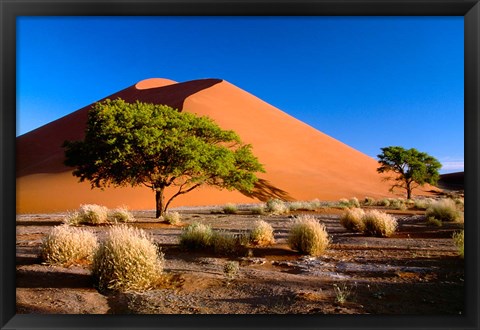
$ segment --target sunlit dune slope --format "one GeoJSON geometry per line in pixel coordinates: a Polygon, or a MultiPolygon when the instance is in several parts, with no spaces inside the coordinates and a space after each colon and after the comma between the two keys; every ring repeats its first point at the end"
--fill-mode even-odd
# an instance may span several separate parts
{"type": "MultiPolygon", "coordinates": [[[[254,153],[266,169],[266,173],[260,174],[260,180],[255,190],[250,196],[209,187],[202,188],[177,198],[171,206],[224,204],[228,202],[239,203],[250,203],[275,197],[290,200],[307,200],[316,199],[333,200],[341,198],[393,196],[388,191],[390,186],[381,180],[381,176],[376,171],[378,165],[375,160],[294,118],[230,83],[219,79],[206,79],[177,83],[171,80],[154,78],[143,81],[105,98],[115,99],[119,97],[130,102],[137,100],[169,105],[180,110],[208,116],[215,120],[222,128],[235,130],[244,142],[252,144],[254,153]]],[[[132,209],[154,209],[154,193],[146,187],[124,188],[90,189],[89,183],[78,183],[78,179],[71,174],[72,169],[63,166],[64,154],[61,146],[65,140],[77,140],[83,137],[90,105],[17,138],[17,213],[64,211],[77,208],[82,203],[96,203],[111,207],[125,205],[132,209]]]]}

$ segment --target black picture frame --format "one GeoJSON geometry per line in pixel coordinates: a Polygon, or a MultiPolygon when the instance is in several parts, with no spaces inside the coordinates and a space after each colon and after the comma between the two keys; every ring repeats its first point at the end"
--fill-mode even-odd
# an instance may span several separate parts
{"type": "Polygon", "coordinates": [[[479,293],[478,279],[479,249],[478,205],[479,201],[479,169],[480,85],[480,5],[478,0],[395,0],[263,0],[259,1],[211,0],[142,0],[83,1],[77,0],[0,0],[1,41],[0,142],[1,157],[0,162],[0,235],[1,255],[0,290],[0,329],[231,329],[284,329],[322,328],[329,329],[354,328],[366,329],[385,328],[420,328],[479,329],[478,303],[479,293]],[[16,101],[16,16],[109,16],[113,15],[128,16],[177,15],[181,16],[202,15],[235,16],[239,15],[320,16],[464,16],[465,30],[465,220],[466,235],[465,314],[456,316],[428,315],[421,316],[341,315],[170,315],[15,315],[15,155],[16,101]]]}

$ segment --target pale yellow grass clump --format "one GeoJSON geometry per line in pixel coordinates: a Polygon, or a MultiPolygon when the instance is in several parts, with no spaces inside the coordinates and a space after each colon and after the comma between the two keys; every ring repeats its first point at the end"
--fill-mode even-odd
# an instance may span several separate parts
{"type": "Polygon", "coordinates": [[[454,233],[452,238],[461,258],[464,258],[464,230],[457,232],[454,233]]]}
{"type": "Polygon", "coordinates": [[[228,203],[224,205],[222,209],[225,214],[236,214],[238,211],[238,206],[232,203],[228,203]]]}
{"type": "Polygon", "coordinates": [[[343,198],[341,198],[338,202],[338,206],[341,208],[356,208],[360,207],[360,203],[358,199],[359,198],[353,197],[349,199],[343,198]]]}
{"type": "Polygon", "coordinates": [[[82,224],[90,224],[94,225],[108,223],[108,208],[95,204],[82,204],[79,210],[72,213],[68,215],[65,219],[65,223],[73,225],[82,224]]]}
{"type": "Polygon", "coordinates": [[[163,220],[169,224],[173,225],[177,225],[181,223],[181,216],[179,212],[174,211],[172,212],[166,212],[163,216],[163,220]]]}
{"type": "Polygon", "coordinates": [[[187,249],[194,249],[210,247],[212,245],[212,241],[214,233],[210,226],[199,222],[194,222],[186,227],[182,232],[180,236],[180,246],[181,246],[187,249]]]}
{"type": "Polygon", "coordinates": [[[298,210],[299,210],[305,207],[305,203],[300,201],[292,201],[294,202],[289,202],[288,205],[289,210],[293,211],[298,210]]]}
{"type": "Polygon", "coordinates": [[[237,253],[240,249],[241,246],[239,241],[234,234],[227,231],[213,231],[211,242],[211,246],[212,246],[215,254],[224,255],[231,255],[237,253]]]}
{"type": "Polygon", "coordinates": [[[432,217],[436,219],[441,221],[454,222],[463,222],[463,218],[461,212],[458,211],[455,201],[448,199],[444,199],[431,203],[425,214],[427,218],[432,217]]]}
{"type": "Polygon", "coordinates": [[[108,219],[110,222],[117,223],[124,223],[132,222],[136,221],[132,213],[125,207],[120,207],[115,209],[108,211],[108,219]]]}
{"type": "Polygon", "coordinates": [[[353,207],[358,208],[360,207],[360,203],[358,199],[359,198],[353,197],[349,200],[349,202],[352,208],[353,207]]]}
{"type": "Polygon", "coordinates": [[[414,206],[415,208],[424,210],[429,208],[434,201],[433,199],[429,198],[417,198],[419,199],[414,199],[414,206]]]}
{"type": "Polygon", "coordinates": [[[259,220],[254,223],[254,226],[250,233],[250,241],[255,245],[262,246],[266,246],[271,245],[275,243],[274,234],[272,226],[268,223],[262,220],[259,220]]]}
{"type": "Polygon", "coordinates": [[[365,214],[364,210],[360,208],[351,208],[341,215],[340,220],[340,224],[348,230],[355,232],[360,232],[364,231],[365,227],[365,225],[363,221],[363,218],[365,214]]]}
{"type": "Polygon", "coordinates": [[[390,198],[389,201],[389,208],[394,209],[402,210],[406,210],[407,208],[406,200],[401,198],[397,198],[397,199],[394,198],[390,198]]]}
{"type": "Polygon", "coordinates": [[[375,205],[376,203],[375,199],[371,197],[367,196],[366,196],[363,202],[364,205],[369,206],[375,205]]]}
{"type": "Polygon", "coordinates": [[[66,265],[84,261],[90,262],[98,245],[96,236],[87,230],[69,226],[65,224],[53,228],[50,232],[43,240],[42,245],[41,257],[47,264],[66,265]]]}
{"type": "Polygon", "coordinates": [[[100,290],[108,289],[120,291],[143,290],[152,288],[158,281],[163,269],[164,256],[158,250],[152,239],[143,230],[125,225],[121,225],[116,227],[112,227],[107,233],[106,238],[100,245],[94,257],[92,272],[100,290]]]}
{"type": "Polygon", "coordinates": [[[324,225],[319,223],[314,217],[307,215],[303,216],[300,216],[294,223],[290,231],[288,239],[289,246],[293,249],[298,251],[301,253],[315,256],[319,256],[325,251],[328,246],[329,242],[328,234],[324,225]]]}
{"type": "Polygon", "coordinates": [[[258,204],[260,205],[256,205],[250,208],[251,213],[254,214],[261,215],[265,213],[266,209],[266,205],[264,204],[258,204]]]}
{"type": "Polygon", "coordinates": [[[397,226],[397,222],[395,218],[387,213],[376,210],[367,211],[363,217],[364,227],[365,225],[364,234],[380,237],[388,237],[392,235],[396,230],[397,226]]]}
{"type": "Polygon", "coordinates": [[[275,215],[279,215],[284,214],[289,212],[289,208],[287,204],[283,201],[278,199],[272,199],[267,202],[266,207],[267,212],[268,212],[275,215]]]}

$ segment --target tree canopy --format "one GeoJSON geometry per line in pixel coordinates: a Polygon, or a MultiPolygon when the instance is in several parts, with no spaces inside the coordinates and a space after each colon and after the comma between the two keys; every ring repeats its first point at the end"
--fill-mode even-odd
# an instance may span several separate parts
{"type": "Polygon", "coordinates": [[[391,188],[392,192],[396,188],[401,188],[406,190],[408,199],[410,199],[412,194],[413,189],[426,184],[436,185],[439,178],[439,171],[441,164],[437,159],[425,153],[412,148],[408,150],[398,146],[381,147],[382,153],[377,156],[381,165],[377,170],[379,173],[392,172],[397,175],[386,179],[395,181],[391,188]]]}
{"type": "Polygon", "coordinates": [[[80,181],[89,180],[93,189],[111,186],[134,186],[143,185],[150,188],[156,192],[156,216],[160,217],[167,209],[171,201],[178,196],[189,192],[203,185],[248,192],[252,190],[257,179],[255,172],[264,172],[263,167],[252,153],[252,145],[244,144],[235,132],[221,129],[214,121],[207,117],[200,117],[190,113],[180,112],[168,106],[138,102],[130,103],[117,99],[96,103],[89,112],[84,141],[66,141],[64,145],[65,149],[65,165],[75,167],[73,175],[79,177],[80,181]],[[165,203],[164,191],[168,187],[175,187],[174,192],[165,203]]]}

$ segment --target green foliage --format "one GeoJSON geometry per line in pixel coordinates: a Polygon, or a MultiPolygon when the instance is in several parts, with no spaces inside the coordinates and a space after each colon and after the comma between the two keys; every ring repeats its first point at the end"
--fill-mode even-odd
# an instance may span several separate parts
{"type": "Polygon", "coordinates": [[[325,251],[329,244],[328,234],[324,225],[319,223],[314,217],[307,215],[298,218],[294,223],[290,231],[288,239],[288,243],[291,248],[298,251],[303,254],[318,256],[322,254],[325,251]]]}
{"type": "Polygon", "coordinates": [[[68,266],[68,265],[83,261],[91,261],[98,244],[95,235],[87,230],[68,226],[65,224],[53,228],[48,235],[44,238],[42,242],[41,259],[45,261],[47,264],[64,265],[68,266]]]}
{"type": "Polygon", "coordinates": [[[380,166],[377,170],[380,173],[389,172],[393,172],[395,177],[386,178],[395,182],[390,189],[398,188],[405,189],[407,193],[407,199],[411,199],[412,190],[417,187],[428,183],[429,184],[435,185],[439,178],[439,171],[441,164],[438,160],[424,152],[420,152],[413,148],[407,150],[399,146],[381,147],[382,153],[378,155],[380,166]]]}
{"type": "Polygon", "coordinates": [[[107,289],[122,291],[150,289],[156,284],[163,269],[164,256],[158,250],[152,239],[141,229],[120,225],[122,226],[113,227],[108,231],[105,239],[100,245],[94,257],[92,271],[95,281],[101,291],[107,289]]]}
{"type": "Polygon", "coordinates": [[[84,141],[65,141],[66,166],[76,167],[72,173],[82,181],[89,180],[92,187],[101,188],[109,186],[145,185],[156,192],[157,218],[164,213],[173,199],[203,185],[248,192],[252,190],[257,179],[255,173],[265,171],[252,152],[252,146],[243,144],[235,131],[223,130],[211,119],[184,112],[180,112],[167,106],[137,102],[131,103],[118,99],[96,103],[89,113],[84,141]],[[176,191],[165,204],[164,188],[176,186],[176,191]]]}

